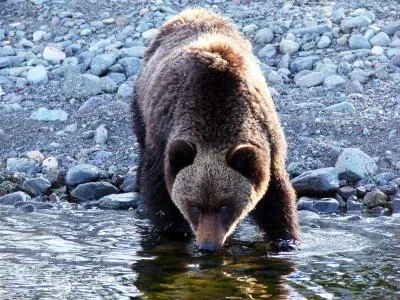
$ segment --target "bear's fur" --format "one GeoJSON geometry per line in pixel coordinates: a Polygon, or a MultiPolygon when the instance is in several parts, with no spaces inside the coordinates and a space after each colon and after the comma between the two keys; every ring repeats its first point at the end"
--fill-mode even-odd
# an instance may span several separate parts
{"type": "Polygon", "coordinates": [[[294,192],[285,169],[286,143],[272,99],[249,42],[245,40],[229,20],[205,9],[187,9],[165,23],[149,47],[145,55],[143,68],[137,82],[132,108],[134,123],[134,131],[140,146],[140,159],[138,173],[138,183],[148,215],[159,232],[174,236],[194,232],[200,249],[213,251],[219,249],[240,220],[250,213],[256,223],[269,239],[298,240],[299,236],[294,192]]]}

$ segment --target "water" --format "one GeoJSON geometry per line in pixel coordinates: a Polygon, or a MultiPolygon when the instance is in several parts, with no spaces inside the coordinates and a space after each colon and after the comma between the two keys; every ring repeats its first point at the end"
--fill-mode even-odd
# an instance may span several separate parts
{"type": "Polygon", "coordinates": [[[134,212],[87,210],[41,211],[28,214],[13,212],[0,208],[0,299],[262,299],[266,298],[277,299],[395,299],[400,297],[400,215],[374,218],[350,216],[319,216],[302,212],[301,218],[303,243],[297,251],[291,253],[277,254],[268,253],[259,235],[250,224],[245,223],[229,241],[220,255],[202,255],[197,252],[194,243],[157,242],[149,234],[148,221],[137,218],[134,212]]]}

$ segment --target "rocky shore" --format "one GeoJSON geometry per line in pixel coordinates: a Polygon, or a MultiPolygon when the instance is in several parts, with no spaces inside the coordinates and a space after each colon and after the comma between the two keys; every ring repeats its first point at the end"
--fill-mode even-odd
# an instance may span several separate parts
{"type": "Polygon", "coordinates": [[[252,43],[272,92],[289,144],[288,169],[299,197],[298,209],[322,213],[365,213],[379,215],[400,212],[400,154],[399,150],[400,122],[400,15],[397,1],[311,1],[246,1],[242,0],[176,1],[162,0],[129,2],[124,0],[98,1],[2,0],[0,8],[0,204],[17,211],[30,212],[42,209],[69,209],[77,207],[109,209],[134,209],[140,206],[140,195],[134,192],[137,163],[137,150],[130,123],[129,103],[145,49],[163,22],[187,6],[196,5],[216,10],[230,17],[252,43]]]}

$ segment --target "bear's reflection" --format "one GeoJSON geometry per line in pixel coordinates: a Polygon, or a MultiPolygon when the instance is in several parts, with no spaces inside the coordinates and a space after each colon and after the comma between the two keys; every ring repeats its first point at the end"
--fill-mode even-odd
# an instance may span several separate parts
{"type": "Polygon", "coordinates": [[[143,259],[135,263],[132,268],[137,274],[136,286],[143,294],[143,299],[258,299],[262,298],[287,299],[289,292],[284,277],[294,271],[296,267],[293,261],[289,259],[268,256],[263,243],[245,243],[237,241],[232,241],[226,245],[223,252],[217,255],[203,255],[197,252],[194,242],[169,242],[153,244],[150,240],[142,244],[144,249],[140,255],[143,259]]]}

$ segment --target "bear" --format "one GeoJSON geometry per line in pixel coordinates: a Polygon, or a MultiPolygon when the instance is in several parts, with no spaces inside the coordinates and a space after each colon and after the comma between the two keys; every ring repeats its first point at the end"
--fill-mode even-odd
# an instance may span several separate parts
{"type": "Polygon", "coordinates": [[[197,8],[185,10],[168,20],[161,28],[146,50],[143,65],[137,80],[131,105],[133,120],[133,128],[139,147],[138,185],[146,212],[157,232],[171,238],[184,238],[194,233],[199,250],[203,252],[214,252],[221,249],[226,239],[245,216],[250,215],[254,222],[265,235],[267,241],[298,241],[299,235],[296,206],[296,196],[285,168],[287,145],[275,107],[262,72],[252,51],[252,47],[229,19],[206,9],[197,8]]]}

